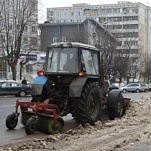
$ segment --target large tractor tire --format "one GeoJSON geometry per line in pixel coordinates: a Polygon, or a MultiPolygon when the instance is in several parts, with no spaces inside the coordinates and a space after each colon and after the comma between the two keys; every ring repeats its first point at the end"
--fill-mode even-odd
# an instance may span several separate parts
{"type": "Polygon", "coordinates": [[[125,114],[126,110],[126,105],[125,107],[124,99],[120,91],[118,90],[111,90],[113,91],[109,92],[107,105],[108,115],[110,120],[113,120],[117,117],[121,117],[125,114]]]}
{"type": "Polygon", "coordinates": [[[76,98],[73,103],[73,107],[72,105],[73,110],[72,114],[77,123],[80,124],[84,125],[86,123],[90,123],[92,125],[101,118],[102,107],[101,92],[99,88],[97,87],[96,83],[92,82],[93,83],[89,83],[84,86],[82,93],[80,98],[76,98]]]}

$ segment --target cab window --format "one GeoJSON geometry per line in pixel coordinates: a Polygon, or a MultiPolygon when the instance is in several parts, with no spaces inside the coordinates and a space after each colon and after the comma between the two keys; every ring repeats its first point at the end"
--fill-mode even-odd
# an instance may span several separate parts
{"type": "Polygon", "coordinates": [[[83,49],[82,51],[82,55],[83,59],[87,74],[96,75],[98,75],[99,71],[98,73],[98,59],[97,55],[98,57],[97,53],[92,53],[91,51],[83,49]]]}

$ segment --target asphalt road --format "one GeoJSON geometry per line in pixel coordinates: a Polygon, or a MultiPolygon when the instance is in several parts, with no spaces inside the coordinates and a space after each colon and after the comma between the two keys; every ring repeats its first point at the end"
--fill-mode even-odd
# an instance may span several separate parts
{"type": "MultiPolygon", "coordinates": [[[[27,140],[33,138],[40,138],[46,136],[47,136],[47,134],[41,133],[37,131],[32,135],[28,135],[26,134],[23,126],[20,121],[21,117],[20,115],[19,117],[19,121],[15,129],[13,130],[8,130],[5,125],[5,123],[7,116],[15,111],[15,103],[17,99],[21,101],[30,101],[31,99],[31,97],[26,97],[20,98],[14,97],[10,96],[12,97],[6,96],[8,97],[0,97],[0,136],[4,136],[2,137],[0,137],[0,145],[5,144],[11,143],[14,142],[21,140],[27,140]]],[[[63,132],[64,132],[71,128],[72,126],[72,130],[74,128],[76,128],[76,124],[71,115],[67,115],[69,116],[64,117],[65,123],[65,127],[64,125],[63,132]]],[[[19,112],[20,114],[20,109],[19,112]]]]}
{"type": "MultiPolygon", "coordinates": [[[[5,125],[5,121],[8,115],[15,111],[15,103],[17,99],[21,100],[22,101],[30,101],[31,99],[30,97],[18,98],[14,97],[10,96],[12,97],[0,97],[0,132],[0,145],[18,141],[21,140],[27,140],[33,138],[40,138],[48,135],[43,133],[37,132],[36,132],[32,135],[26,135],[24,128],[20,122],[19,120],[17,127],[16,126],[15,130],[8,130],[5,125]]],[[[127,98],[131,98],[131,100],[137,100],[141,98],[143,96],[151,96],[151,92],[146,92],[148,93],[137,93],[137,96],[136,93],[126,93],[122,95],[127,98]]],[[[76,128],[76,124],[74,120],[72,119],[71,115],[66,116],[68,117],[64,117],[65,123],[65,125],[63,131],[65,131],[71,128],[76,128]]],[[[129,151],[127,150],[119,150],[122,151],[129,151]]],[[[146,151],[148,151],[147,149],[146,151]]]]}

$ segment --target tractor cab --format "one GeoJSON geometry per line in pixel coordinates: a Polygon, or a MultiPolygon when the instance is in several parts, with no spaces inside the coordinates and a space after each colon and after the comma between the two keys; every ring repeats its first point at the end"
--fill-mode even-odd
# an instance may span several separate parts
{"type": "Polygon", "coordinates": [[[44,73],[48,78],[49,79],[59,83],[59,81],[63,84],[70,84],[72,80],[76,77],[92,77],[98,81],[99,75],[99,61],[100,63],[99,56],[99,52],[95,47],[79,43],[75,43],[73,42],[71,43],[56,43],[47,48],[47,55],[44,73]],[[63,82],[67,81],[66,82],[66,83],[63,82]]]}

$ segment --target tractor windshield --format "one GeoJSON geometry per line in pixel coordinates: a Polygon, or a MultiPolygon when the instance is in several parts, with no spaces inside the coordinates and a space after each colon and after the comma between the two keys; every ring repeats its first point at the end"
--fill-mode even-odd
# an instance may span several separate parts
{"type": "Polygon", "coordinates": [[[59,72],[66,73],[64,72],[71,73],[77,73],[78,71],[78,60],[77,62],[78,49],[76,48],[51,48],[49,52],[49,56],[47,66],[47,72],[59,72]]]}

